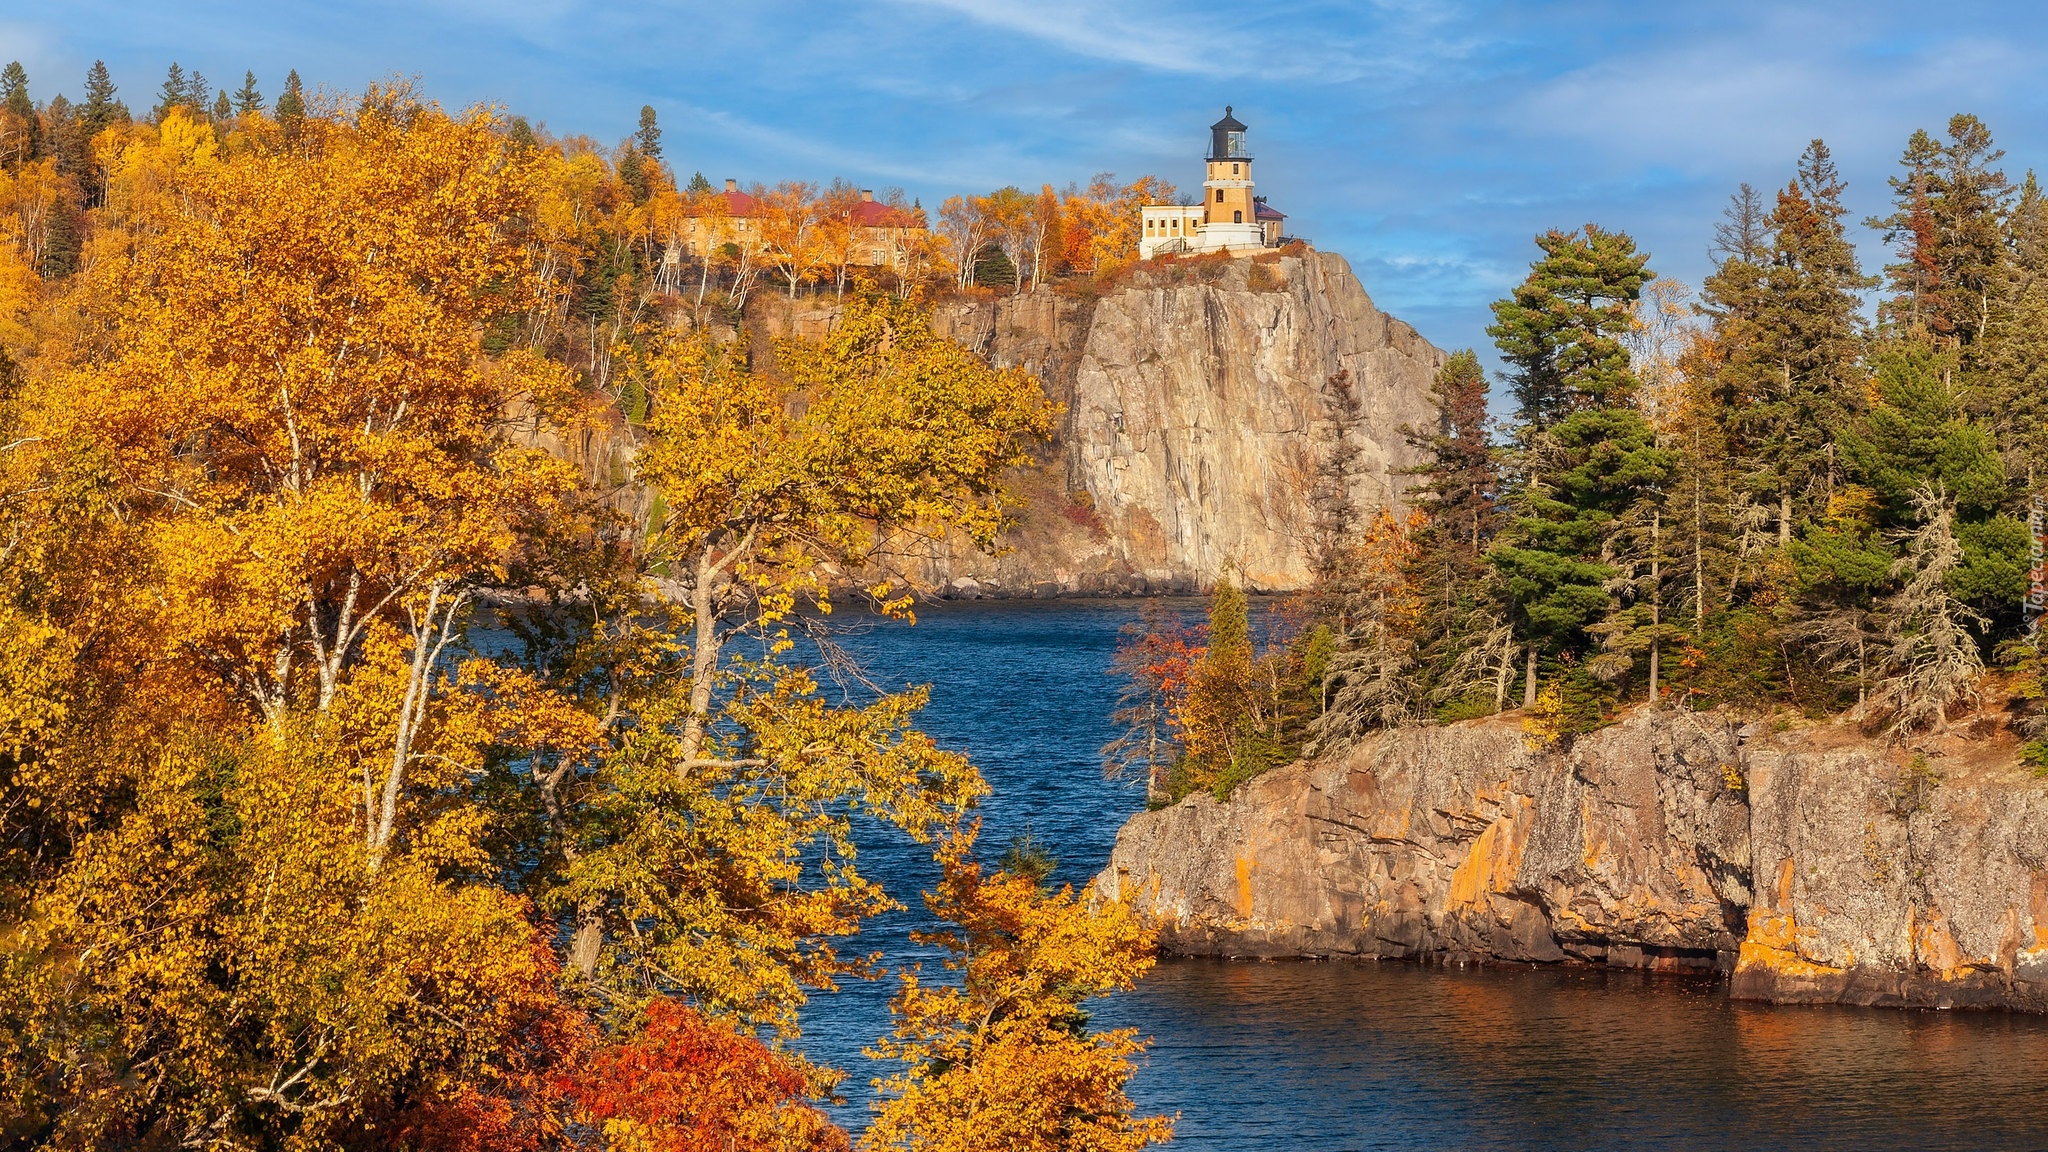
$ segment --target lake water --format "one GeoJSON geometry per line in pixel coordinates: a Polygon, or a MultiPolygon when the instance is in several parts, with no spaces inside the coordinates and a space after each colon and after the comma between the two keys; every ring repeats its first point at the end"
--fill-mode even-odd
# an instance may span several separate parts
{"type": "MultiPolygon", "coordinates": [[[[1144,1109],[1180,1116],[1174,1147],[1215,1150],[1756,1148],[2048,1148],[2048,1021],[2038,1017],[1736,1004],[1718,983],[1587,969],[1450,968],[1397,964],[1164,961],[1131,993],[1091,1005],[1098,1026],[1134,1026],[1156,1040],[1131,1090],[1144,1109]]],[[[1143,805],[1140,784],[1103,781],[1095,753],[1108,738],[1116,686],[1105,673],[1120,628],[1138,612],[1130,602],[1009,602],[923,608],[916,628],[885,625],[849,639],[880,685],[933,684],[924,727],[943,743],[970,751],[995,790],[983,809],[986,856],[1027,832],[1061,859],[1057,878],[1082,884],[1105,864],[1120,822],[1143,805]]],[[[840,1122],[859,1129],[879,1066],[860,1050],[888,1029],[887,981],[816,998],[807,1013],[803,1045],[813,1058],[850,1070],[840,1122]]],[[[874,925],[864,942],[898,959],[917,956],[904,933],[922,917],[917,895],[936,875],[926,853],[885,836],[866,837],[861,863],[914,909],[874,925]]]]}

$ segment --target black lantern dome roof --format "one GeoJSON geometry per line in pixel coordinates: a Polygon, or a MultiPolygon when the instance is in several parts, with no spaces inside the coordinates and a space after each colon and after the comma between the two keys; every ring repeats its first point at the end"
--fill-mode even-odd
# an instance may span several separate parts
{"type": "Polygon", "coordinates": [[[1225,116],[1211,127],[1212,141],[1209,160],[1251,160],[1250,155],[1244,141],[1247,126],[1234,117],[1231,106],[1226,106],[1225,116]]]}

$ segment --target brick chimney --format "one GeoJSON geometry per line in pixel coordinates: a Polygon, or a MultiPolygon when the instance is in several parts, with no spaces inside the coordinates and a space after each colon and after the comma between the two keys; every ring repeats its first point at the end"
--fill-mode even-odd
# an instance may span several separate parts
{"type": "Polygon", "coordinates": [[[872,202],[874,199],[874,194],[872,189],[860,189],[860,199],[865,202],[872,202]]]}
{"type": "Polygon", "coordinates": [[[737,192],[738,190],[736,179],[728,178],[724,182],[726,192],[737,192]]]}

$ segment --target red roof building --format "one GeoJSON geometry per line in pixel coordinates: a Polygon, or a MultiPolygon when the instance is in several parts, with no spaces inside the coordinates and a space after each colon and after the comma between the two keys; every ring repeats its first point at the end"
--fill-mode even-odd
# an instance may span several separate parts
{"type": "MultiPolygon", "coordinates": [[[[902,268],[908,248],[927,232],[917,213],[876,200],[871,190],[863,189],[843,219],[851,228],[835,239],[846,246],[844,263],[856,266],[902,268]]],[[[710,198],[722,205],[690,211],[681,244],[687,254],[700,258],[728,244],[757,251],[766,246],[760,199],[740,189],[735,179],[726,179],[724,189],[710,198]]],[[[812,227],[829,234],[828,221],[817,220],[812,227]]]]}

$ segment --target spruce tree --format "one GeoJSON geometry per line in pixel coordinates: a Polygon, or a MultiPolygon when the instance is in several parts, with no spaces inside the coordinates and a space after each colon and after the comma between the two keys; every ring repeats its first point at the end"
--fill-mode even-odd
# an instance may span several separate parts
{"type": "Polygon", "coordinates": [[[692,195],[699,195],[709,193],[714,190],[713,186],[706,178],[701,171],[696,171],[692,176],[686,187],[686,191],[692,195]]]}
{"type": "Polygon", "coordinates": [[[2027,173],[2007,225],[2009,253],[1994,284],[1980,378],[1974,382],[1973,407],[1987,415],[2000,444],[2009,476],[2017,485],[2016,499],[2022,500],[2048,486],[2048,206],[2034,172],[2027,173]]]}
{"type": "Polygon", "coordinates": [[[1738,455],[1744,489],[1774,514],[1779,545],[1790,544],[1797,522],[1824,506],[1836,479],[1835,435],[1861,403],[1863,334],[1859,293],[1874,282],[1862,274],[1844,227],[1843,185],[1824,141],[1814,140],[1801,156],[1794,179],[1779,194],[1763,226],[1769,238],[1761,260],[1731,255],[1705,284],[1718,355],[1713,373],[1719,400],[1728,416],[1729,447],[1738,455]]]}
{"type": "Polygon", "coordinates": [[[79,111],[67,98],[60,94],[51,99],[42,112],[45,135],[44,152],[57,160],[59,173],[75,179],[87,170],[85,140],[80,131],[79,111]]]}
{"type": "Polygon", "coordinates": [[[1932,204],[1936,234],[1940,241],[1935,257],[1947,290],[1944,302],[1948,311],[1938,322],[1965,350],[1965,367],[1974,366],[1973,347],[1981,340],[1996,279],[2004,261],[2004,218],[2013,188],[2002,170],[1993,167],[2005,154],[1994,146],[1989,128],[1974,116],[1960,113],[1949,121],[1937,196],[1932,204]]]}
{"type": "Polygon", "coordinates": [[[1427,462],[1410,472],[1420,479],[1406,493],[1413,507],[1428,519],[1417,535],[1408,574],[1412,585],[1422,590],[1424,607],[1417,640],[1431,702],[1455,716],[1500,708],[1512,667],[1512,632],[1499,610],[1486,555],[1500,524],[1500,480],[1489,432],[1488,380],[1473,350],[1455,353],[1437,373],[1432,386],[1438,413],[1435,428],[1426,433],[1407,429],[1408,442],[1427,454],[1427,462]]]}
{"type": "Polygon", "coordinates": [[[234,98],[234,109],[237,116],[245,117],[262,112],[264,107],[263,97],[258,89],[256,79],[252,71],[245,71],[245,78],[242,86],[234,98]]]}
{"type": "Polygon", "coordinates": [[[88,71],[84,88],[85,99],[79,114],[81,130],[88,140],[107,128],[128,119],[127,109],[117,99],[117,90],[103,61],[97,59],[88,71]]]}
{"type": "Polygon", "coordinates": [[[216,124],[225,125],[234,119],[235,113],[228,92],[224,89],[220,89],[216,94],[211,111],[211,117],[216,124]]]}
{"type": "MultiPolygon", "coordinates": [[[[1952,116],[1944,144],[1923,130],[1914,132],[1900,160],[1904,173],[1891,179],[1895,199],[1894,214],[1866,222],[1882,230],[1901,258],[1887,268],[1893,293],[1881,312],[1901,332],[1969,349],[1979,341],[1989,312],[1991,296],[2003,255],[2002,219],[2012,188],[2003,171],[1993,167],[2005,154],[1995,147],[1988,127],[1971,114],[1952,116]]],[[[1966,353],[1965,368],[1973,361],[1966,353]]]]}
{"type": "Polygon", "coordinates": [[[646,170],[649,163],[635,144],[627,144],[620,152],[615,168],[620,184],[625,187],[634,204],[644,204],[650,195],[650,186],[646,170]]]}

